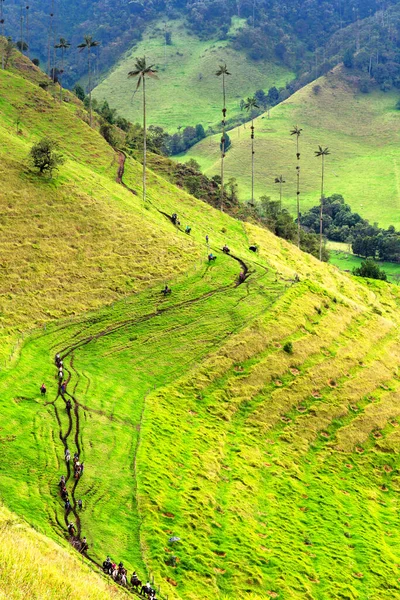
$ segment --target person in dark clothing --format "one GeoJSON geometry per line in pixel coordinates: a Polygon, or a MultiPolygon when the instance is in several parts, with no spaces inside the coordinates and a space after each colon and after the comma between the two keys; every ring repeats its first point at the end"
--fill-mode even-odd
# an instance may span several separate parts
{"type": "Polygon", "coordinates": [[[43,383],[40,388],[41,395],[43,396],[45,395],[47,390],[45,384],[43,383]]]}

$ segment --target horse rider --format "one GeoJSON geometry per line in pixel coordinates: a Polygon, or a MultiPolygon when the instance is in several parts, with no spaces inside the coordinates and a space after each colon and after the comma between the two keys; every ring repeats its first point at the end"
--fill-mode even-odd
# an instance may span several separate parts
{"type": "Polygon", "coordinates": [[[81,544],[80,551],[81,553],[85,553],[88,549],[87,538],[85,537],[83,537],[81,544]]]}
{"type": "Polygon", "coordinates": [[[106,573],[111,574],[112,565],[110,557],[107,557],[105,561],[103,563],[103,571],[106,573]]]}
{"type": "Polygon", "coordinates": [[[166,283],[164,290],[163,288],[162,292],[164,295],[165,296],[171,293],[171,289],[166,283]]]}
{"type": "Polygon", "coordinates": [[[151,593],[152,588],[151,587],[150,582],[147,582],[146,584],[142,586],[140,593],[143,596],[147,594],[147,595],[151,593]]]}
{"type": "Polygon", "coordinates": [[[140,581],[135,571],[134,571],[131,577],[131,585],[133,586],[137,586],[138,582],[140,581]]]}
{"type": "Polygon", "coordinates": [[[122,577],[124,574],[126,577],[127,572],[125,568],[124,567],[122,562],[120,562],[118,566],[118,575],[120,575],[122,577]]]}
{"type": "Polygon", "coordinates": [[[68,525],[68,532],[71,537],[75,534],[75,527],[73,523],[71,521],[68,525]]]}
{"type": "Polygon", "coordinates": [[[60,480],[58,484],[59,487],[62,488],[65,486],[65,477],[63,474],[60,478],[60,480]]]}
{"type": "Polygon", "coordinates": [[[229,254],[230,252],[230,251],[229,247],[225,244],[222,249],[225,254],[229,254]]]}

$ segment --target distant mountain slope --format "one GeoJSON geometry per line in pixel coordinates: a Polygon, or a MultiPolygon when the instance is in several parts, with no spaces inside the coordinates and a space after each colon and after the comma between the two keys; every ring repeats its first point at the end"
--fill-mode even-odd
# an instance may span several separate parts
{"type": "MultiPolygon", "coordinates": [[[[318,145],[329,148],[331,152],[326,161],[326,194],[341,193],[352,208],[373,222],[377,221],[381,226],[400,225],[400,127],[399,112],[395,109],[397,94],[393,92],[384,93],[376,90],[366,95],[357,91],[354,76],[349,76],[340,68],[336,68],[333,72],[302,89],[272,110],[270,120],[265,114],[255,121],[256,196],[266,194],[276,199],[279,195],[279,188],[274,182],[275,176],[283,174],[286,182],[283,188],[283,204],[294,212],[296,200],[295,141],[289,130],[296,124],[303,129],[300,140],[301,158],[301,204],[304,209],[318,203],[320,195],[320,164],[313,154],[318,145]]],[[[248,125],[228,131],[232,144],[225,161],[226,175],[238,179],[241,198],[245,200],[249,198],[251,181],[250,129],[248,125]]],[[[219,173],[219,135],[203,141],[190,149],[185,156],[176,157],[180,162],[194,157],[208,175],[219,173]]]]}
{"type": "Polygon", "coordinates": [[[194,35],[189,35],[182,22],[174,21],[168,27],[171,34],[172,44],[165,47],[163,25],[159,23],[148,30],[140,43],[124,56],[113,71],[95,88],[93,96],[100,101],[105,99],[123,115],[133,122],[142,121],[141,93],[134,94],[137,81],[128,78],[128,72],[134,68],[135,57],[145,55],[150,63],[154,63],[158,69],[158,81],[152,80],[148,82],[148,115],[149,123],[162,126],[174,133],[179,126],[193,126],[200,122],[206,131],[209,125],[214,125],[221,120],[221,104],[222,100],[221,81],[215,74],[220,64],[227,63],[231,76],[227,77],[228,99],[228,118],[238,115],[240,111],[240,99],[253,94],[258,89],[268,89],[274,85],[283,86],[292,79],[293,73],[288,69],[268,61],[255,62],[247,58],[245,54],[229,47],[226,41],[208,40],[201,40],[194,35]]]}

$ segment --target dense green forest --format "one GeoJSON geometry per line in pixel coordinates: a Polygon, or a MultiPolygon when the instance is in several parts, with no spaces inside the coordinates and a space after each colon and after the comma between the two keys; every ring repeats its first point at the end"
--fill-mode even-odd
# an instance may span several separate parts
{"type": "MultiPolygon", "coordinates": [[[[188,30],[203,38],[228,39],[236,49],[243,49],[253,60],[274,60],[282,62],[297,72],[298,76],[309,77],[328,68],[344,51],[343,31],[347,45],[355,45],[356,50],[374,48],[376,64],[397,61],[398,20],[394,9],[399,5],[396,0],[384,4],[379,0],[367,0],[361,3],[355,0],[329,2],[325,0],[310,0],[306,3],[295,0],[285,4],[274,0],[158,0],[125,2],[121,0],[96,0],[90,3],[61,0],[39,0],[32,6],[24,6],[13,0],[4,4],[4,24],[6,34],[28,45],[31,58],[36,57],[45,65],[49,62],[49,50],[60,37],[68,38],[72,46],[66,54],[65,84],[71,86],[86,72],[86,59],[75,50],[85,33],[94,36],[100,43],[94,58],[94,77],[113,65],[122,53],[137,42],[145,29],[156,19],[165,18],[165,35],[167,43],[171,43],[168,34],[168,22],[185,16],[188,30]],[[233,16],[242,19],[242,25],[233,34],[230,30],[233,16]]],[[[380,73],[380,78],[388,79],[380,73]]]]}

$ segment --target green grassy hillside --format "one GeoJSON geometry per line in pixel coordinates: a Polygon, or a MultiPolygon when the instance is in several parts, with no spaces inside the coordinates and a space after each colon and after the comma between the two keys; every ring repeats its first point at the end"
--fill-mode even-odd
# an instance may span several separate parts
{"type": "MultiPolygon", "coordinates": [[[[135,193],[115,182],[118,161],[114,151],[76,116],[76,107],[57,105],[40,89],[14,74],[0,72],[0,145],[5,174],[1,181],[2,233],[3,347],[20,337],[0,371],[1,432],[0,493],[3,503],[42,533],[66,546],[66,518],[56,482],[67,470],[63,459],[66,446],[86,464],[76,489],[70,476],[67,485],[74,507],[72,518],[88,541],[90,558],[99,564],[108,553],[144,578],[153,575],[165,598],[186,600],[390,598],[400,596],[398,505],[399,477],[399,288],[385,283],[359,280],[317,260],[259,227],[239,222],[182,192],[154,173],[148,172],[149,203],[143,208],[140,193],[140,165],[128,158],[123,182],[135,193]],[[68,160],[53,181],[39,180],[25,165],[30,144],[45,130],[58,138],[68,160]],[[54,353],[62,353],[72,410],[69,416],[57,389],[54,353]],[[24,105],[23,135],[16,135],[13,123],[16,103],[24,105]],[[176,229],[165,215],[178,212],[183,227],[176,229]],[[218,259],[209,265],[205,235],[218,259]],[[159,291],[167,280],[173,293],[164,298],[159,291]],[[260,245],[257,256],[247,249],[252,242],[260,245]],[[219,251],[224,242],[231,248],[231,257],[219,251]],[[246,282],[238,286],[238,274],[247,270],[246,282]],[[47,396],[38,393],[42,381],[47,383],[47,396]],[[192,226],[191,237],[183,233],[185,223],[192,226]],[[174,546],[169,541],[172,535],[181,538],[174,546]],[[82,512],[74,503],[82,498],[82,512]]],[[[41,597],[37,590],[14,578],[14,587],[28,598],[41,597]]],[[[76,570],[75,585],[88,584],[84,571],[76,570]]],[[[39,580],[47,578],[37,561],[32,568],[39,580]]],[[[0,589],[4,596],[12,582],[0,577],[0,589]]],[[[29,563],[30,548],[20,551],[29,563]]],[[[70,598],[80,598],[81,591],[70,591],[70,598]]]]}
{"type": "MultiPolygon", "coordinates": [[[[284,205],[294,213],[296,201],[295,141],[289,132],[296,123],[303,129],[301,137],[301,200],[303,208],[308,208],[318,203],[320,194],[320,163],[313,155],[318,146],[329,147],[331,152],[326,165],[326,194],[341,193],[353,209],[372,222],[376,221],[382,226],[394,225],[400,227],[400,153],[399,149],[400,123],[396,108],[397,94],[375,91],[369,94],[354,93],[354,82],[347,78],[339,67],[334,72],[302,89],[286,101],[271,110],[271,119],[261,115],[255,123],[256,196],[266,194],[274,198],[279,198],[279,186],[273,183],[275,176],[283,174],[286,181],[283,189],[284,205]],[[317,94],[314,90],[316,85],[320,86],[317,94]]],[[[229,132],[233,146],[226,155],[226,175],[238,178],[241,199],[250,199],[251,173],[250,130],[248,125],[236,128],[229,132]]],[[[187,154],[178,160],[196,159],[208,175],[219,173],[219,136],[203,141],[189,150],[187,154]]]]}
{"type": "Polygon", "coordinates": [[[133,122],[141,121],[141,93],[134,95],[136,84],[134,80],[128,80],[127,73],[133,69],[136,57],[145,55],[151,63],[155,63],[159,71],[159,80],[148,81],[148,117],[151,124],[160,125],[170,131],[176,131],[177,127],[202,123],[205,129],[221,120],[221,82],[215,75],[218,65],[226,62],[232,74],[228,82],[229,97],[228,104],[228,118],[232,117],[240,112],[239,101],[260,88],[267,89],[273,85],[280,86],[292,79],[293,74],[284,68],[270,63],[250,61],[244,54],[229,48],[226,41],[201,41],[195,36],[188,33],[184,25],[178,21],[173,21],[167,25],[172,35],[172,45],[164,47],[164,25],[152,26],[141,42],[124,56],[112,72],[94,89],[93,96],[99,100],[106,99],[112,107],[118,108],[118,112],[133,122]]]}

